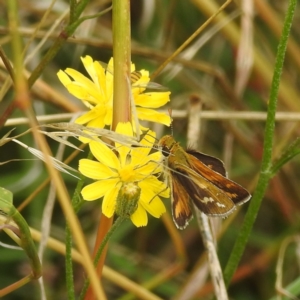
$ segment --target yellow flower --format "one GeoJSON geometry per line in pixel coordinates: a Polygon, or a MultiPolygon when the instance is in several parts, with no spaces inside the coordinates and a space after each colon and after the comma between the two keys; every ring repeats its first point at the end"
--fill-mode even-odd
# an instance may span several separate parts
{"type": "MultiPolygon", "coordinates": [[[[159,197],[169,197],[170,192],[167,186],[163,182],[159,181],[155,175],[159,175],[162,170],[161,161],[162,155],[159,151],[149,154],[155,141],[155,133],[149,130],[147,134],[141,141],[141,147],[132,147],[126,146],[116,143],[114,151],[102,142],[93,141],[89,143],[90,149],[93,155],[97,161],[85,159],[81,159],[79,163],[79,171],[86,176],[97,181],[84,187],[81,192],[84,199],[90,201],[98,199],[103,197],[102,208],[103,214],[110,218],[115,213],[119,200],[119,196],[132,193],[134,197],[139,196],[137,203],[130,215],[131,220],[137,227],[146,226],[148,221],[147,212],[158,219],[165,211],[165,206],[159,197]]],[[[133,137],[132,125],[129,123],[119,123],[116,132],[128,135],[133,137]]],[[[124,197],[123,201],[127,201],[128,197],[124,197]]]]}
{"type": "MultiPolygon", "coordinates": [[[[112,124],[113,90],[113,73],[109,70],[113,70],[113,59],[110,60],[106,70],[98,61],[94,61],[89,55],[81,58],[83,64],[91,79],[87,78],[82,74],[74,69],[68,68],[64,71],[60,70],[57,74],[60,80],[70,93],[81,100],[90,110],[76,120],[76,123],[98,128],[102,128],[106,125],[110,126],[112,124]]],[[[144,120],[161,123],[169,126],[171,122],[171,118],[166,114],[157,112],[155,109],[165,105],[169,100],[170,92],[154,92],[144,93],[146,85],[150,80],[148,71],[140,70],[141,77],[132,84],[132,94],[136,106],[137,116],[140,120],[144,120]]],[[[135,71],[135,65],[131,63],[131,72],[135,71]]]]}

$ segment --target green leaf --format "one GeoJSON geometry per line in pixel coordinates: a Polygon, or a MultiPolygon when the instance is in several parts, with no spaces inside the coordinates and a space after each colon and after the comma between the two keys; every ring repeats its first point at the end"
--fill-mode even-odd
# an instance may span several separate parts
{"type": "Polygon", "coordinates": [[[10,191],[2,187],[0,187],[0,212],[1,212],[6,215],[10,215],[9,214],[11,210],[11,207],[13,207],[13,193],[10,191]]]}

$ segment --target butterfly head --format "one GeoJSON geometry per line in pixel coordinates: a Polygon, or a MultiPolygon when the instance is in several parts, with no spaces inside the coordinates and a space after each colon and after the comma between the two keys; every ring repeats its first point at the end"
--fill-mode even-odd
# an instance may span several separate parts
{"type": "Polygon", "coordinates": [[[170,154],[174,145],[177,143],[171,135],[167,135],[163,137],[159,140],[158,146],[161,150],[163,155],[166,157],[168,157],[170,154]]]}

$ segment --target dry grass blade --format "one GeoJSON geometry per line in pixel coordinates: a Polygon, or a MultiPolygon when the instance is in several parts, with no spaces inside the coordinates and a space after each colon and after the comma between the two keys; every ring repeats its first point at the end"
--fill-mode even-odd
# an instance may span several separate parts
{"type": "MultiPolygon", "coordinates": [[[[70,175],[78,179],[80,178],[67,171],[65,170],[67,169],[76,173],[78,173],[79,172],[75,169],[67,165],[53,157],[50,156],[49,158],[54,168],[55,168],[60,171],[70,175]]],[[[26,149],[35,156],[41,160],[45,162],[47,162],[44,153],[34,148],[30,147],[19,141],[15,139],[12,139],[12,141],[20,145],[26,149]]]]}
{"type": "Polygon", "coordinates": [[[42,125],[44,127],[55,129],[64,130],[70,133],[70,136],[75,136],[82,137],[90,139],[95,140],[99,137],[104,137],[110,140],[111,141],[116,142],[127,145],[139,145],[139,142],[133,137],[128,136],[116,133],[116,132],[109,130],[101,128],[98,128],[88,127],[78,124],[61,122],[63,123],[57,123],[42,125]]]}

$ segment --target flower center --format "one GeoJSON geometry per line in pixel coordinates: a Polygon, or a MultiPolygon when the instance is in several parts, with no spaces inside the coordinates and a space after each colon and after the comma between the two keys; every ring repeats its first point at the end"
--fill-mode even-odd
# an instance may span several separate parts
{"type": "Polygon", "coordinates": [[[128,166],[124,166],[120,171],[119,169],[119,174],[121,181],[126,182],[127,182],[131,181],[135,174],[134,170],[133,169],[133,165],[126,165],[128,166]]]}

